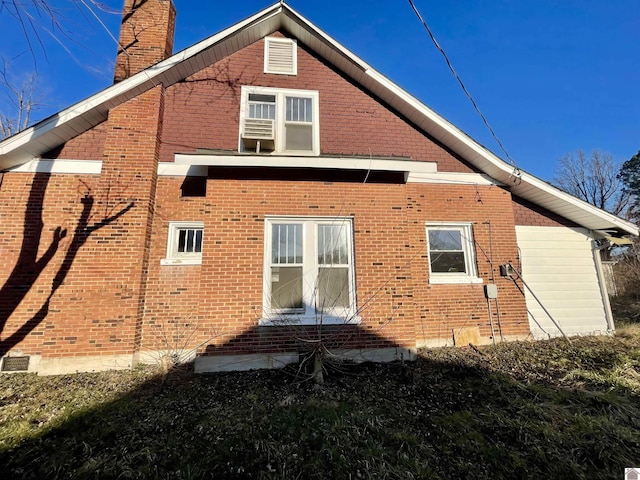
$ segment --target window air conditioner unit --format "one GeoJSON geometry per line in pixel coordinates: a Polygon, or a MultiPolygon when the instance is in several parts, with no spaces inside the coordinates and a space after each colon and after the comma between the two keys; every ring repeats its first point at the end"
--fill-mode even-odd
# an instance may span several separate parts
{"type": "Polygon", "coordinates": [[[249,118],[244,120],[242,131],[242,137],[245,148],[249,150],[255,150],[256,153],[260,153],[261,146],[265,147],[268,149],[273,150],[275,137],[274,126],[274,119],[253,119],[249,118]]]}
{"type": "Polygon", "coordinates": [[[245,119],[243,129],[243,138],[261,140],[274,140],[274,120],[270,119],[245,119]]]}

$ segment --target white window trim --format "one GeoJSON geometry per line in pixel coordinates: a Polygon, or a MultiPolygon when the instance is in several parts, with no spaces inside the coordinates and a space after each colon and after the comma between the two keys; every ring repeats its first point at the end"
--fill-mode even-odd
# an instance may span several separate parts
{"type": "Polygon", "coordinates": [[[264,62],[264,73],[283,75],[297,75],[297,42],[293,39],[273,37],[265,37],[264,62]],[[275,70],[270,68],[269,55],[270,46],[275,43],[284,44],[290,46],[292,57],[292,69],[289,71],[285,71],[275,70]]]}
{"type": "Polygon", "coordinates": [[[319,98],[319,92],[311,90],[303,90],[248,86],[241,86],[241,97],[238,142],[238,152],[245,152],[242,136],[242,130],[247,113],[248,100],[249,94],[257,94],[276,95],[275,130],[275,148],[271,155],[319,156],[320,152],[319,98]],[[285,123],[285,103],[284,98],[287,96],[293,96],[309,98],[312,100],[313,111],[312,130],[312,134],[313,150],[286,150],[284,133],[285,123]]]}
{"type": "Polygon", "coordinates": [[[166,258],[160,260],[161,265],[201,265],[202,261],[202,252],[184,253],[177,252],[178,238],[178,231],[181,229],[203,229],[203,249],[204,247],[204,223],[195,221],[173,221],[169,223],[167,241],[166,258]]]}
{"type": "MultiPolygon", "coordinates": [[[[290,216],[267,216],[265,220],[263,282],[263,314],[259,321],[260,326],[318,325],[332,325],[361,324],[361,318],[357,313],[356,304],[357,300],[355,276],[353,223],[353,217],[312,217],[290,216]],[[349,278],[349,307],[338,312],[313,312],[307,307],[305,312],[283,312],[271,309],[270,305],[271,297],[271,262],[270,258],[271,246],[271,228],[274,223],[299,223],[303,225],[303,278],[312,278],[314,282],[318,271],[317,256],[317,224],[345,224],[348,236],[349,278]],[[307,248],[310,244],[314,248],[307,248]]],[[[309,289],[309,282],[303,280],[303,299],[306,306],[313,304],[313,289],[309,289]]]]}
{"type": "Polygon", "coordinates": [[[483,283],[483,279],[478,277],[475,256],[475,248],[473,238],[472,223],[468,222],[430,222],[426,224],[425,231],[428,257],[429,279],[429,284],[479,284],[483,283]],[[437,272],[431,272],[431,249],[429,243],[429,230],[434,230],[439,228],[460,230],[461,234],[462,244],[465,260],[465,266],[467,273],[453,272],[455,273],[437,272]]]}

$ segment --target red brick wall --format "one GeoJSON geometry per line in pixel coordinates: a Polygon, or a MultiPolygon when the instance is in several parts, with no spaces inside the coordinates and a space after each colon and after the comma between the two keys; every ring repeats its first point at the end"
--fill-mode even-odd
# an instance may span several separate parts
{"type": "MultiPolygon", "coordinates": [[[[418,184],[400,185],[245,180],[235,179],[209,179],[206,199],[179,198],[180,179],[160,179],[151,259],[145,321],[144,349],[153,350],[163,343],[158,333],[188,331],[195,345],[205,342],[201,354],[267,353],[301,348],[295,339],[307,335],[291,328],[257,327],[263,307],[264,216],[353,216],[358,306],[362,320],[361,326],[339,335],[332,329],[322,329],[334,344],[343,347],[415,346],[416,339],[451,338],[453,329],[478,326],[482,336],[490,336],[488,309],[482,285],[429,285],[425,223],[431,221],[473,222],[478,270],[486,285],[492,280],[489,258],[492,258],[498,287],[500,316],[503,335],[527,335],[529,330],[524,299],[512,281],[499,278],[499,264],[518,261],[510,193],[497,187],[450,186],[418,184]],[[202,266],[160,266],[166,250],[167,225],[170,220],[197,220],[206,223],[202,266]]],[[[494,327],[498,335],[498,313],[493,305],[494,327]]]]}
{"type": "MultiPolygon", "coordinates": [[[[413,227],[413,235],[409,240],[420,260],[412,270],[415,284],[415,299],[417,306],[417,333],[419,339],[442,338],[451,338],[452,330],[464,327],[479,327],[481,336],[489,337],[491,333],[487,301],[484,294],[484,285],[494,282],[498,287],[498,303],[503,335],[527,335],[529,331],[525,302],[524,298],[511,279],[500,278],[499,265],[506,263],[517,263],[518,255],[510,192],[498,187],[408,184],[408,206],[413,227]],[[428,284],[428,262],[426,242],[425,223],[438,221],[457,222],[471,222],[475,246],[475,257],[479,276],[483,279],[483,284],[461,285],[428,284]]],[[[493,301],[492,310],[495,334],[498,335],[498,312],[493,301]]]]}
{"type": "MultiPolygon", "coordinates": [[[[65,260],[75,239],[81,238],[76,233],[84,208],[81,200],[86,192],[95,191],[97,177],[88,176],[5,173],[0,192],[0,256],[3,260],[3,267],[0,271],[1,298],[0,317],[5,324],[1,326],[0,343],[3,352],[12,347],[23,350],[28,353],[52,356],[84,354],[99,354],[98,345],[110,352],[111,334],[117,333],[107,325],[93,323],[89,315],[101,309],[100,295],[98,291],[89,292],[86,284],[81,293],[77,287],[69,287],[68,282],[86,274],[96,261],[90,258],[75,258],[70,269],[66,269],[65,260]],[[78,310],[74,308],[78,301],[84,301],[92,307],[78,310]],[[62,275],[65,281],[62,287],[55,289],[62,275]]],[[[91,212],[90,220],[95,220],[95,212],[91,212]]]]}
{"type": "MultiPolygon", "coordinates": [[[[32,334],[15,342],[16,348],[49,356],[131,353],[141,344],[142,352],[166,349],[190,336],[189,345],[205,344],[200,350],[207,354],[271,352],[294,347],[293,334],[287,329],[256,327],[262,311],[264,220],[266,215],[353,216],[358,306],[363,309],[361,326],[332,338],[341,346],[414,346],[417,339],[450,338],[452,329],[478,325],[483,336],[489,336],[487,304],[481,285],[429,285],[425,221],[473,222],[478,270],[485,284],[492,280],[488,256],[493,258],[494,272],[501,263],[517,261],[514,223],[533,210],[498,187],[409,184],[362,184],[343,182],[245,179],[241,177],[209,178],[206,197],[181,197],[182,178],[166,177],[157,180],[157,160],[172,161],[174,153],[206,148],[237,150],[240,85],[248,84],[320,91],[321,150],[323,154],[366,155],[392,155],[437,162],[439,171],[469,172],[473,169],[299,46],[298,76],[263,75],[263,42],[259,42],[166,91],[159,86],[110,111],[109,120],[66,144],[58,153],[60,158],[87,158],[104,160],[101,176],[46,175],[6,174],[0,193],[0,254],[12,262],[0,272],[2,284],[27,291],[20,303],[3,312],[12,314],[0,340],[5,341],[26,324],[32,334]],[[194,220],[206,223],[202,266],[160,266],[166,251],[167,227],[170,220],[194,220]],[[56,243],[51,241],[59,226],[68,233],[56,243]],[[47,311],[42,321],[29,323],[45,306],[47,311]],[[21,245],[26,225],[28,243],[21,245]],[[48,251],[47,262],[37,262],[48,251]]],[[[528,334],[525,301],[511,281],[497,278],[503,335],[528,334]]]]}
{"type": "MultiPolygon", "coordinates": [[[[401,118],[387,106],[346,79],[303,47],[298,45],[298,76],[263,74],[264,41],[261,40],[167,89],[160,161],[173,162],[175,152],[189,152],[202,148],[238,151],[240,93],[242,85],[256,85],[269,87],[319,90],[320,112],[320,144],[322,154],[331,155],[397,156],[418,160],[438,162],[438,171],[461,172],[475,171],[473,167],[401,118]]],[[[102,159],[100,143],[104,141],[104,126],[99,125],[45,155],[44,158],[102,159]]]]}
{"type": "Polygon", "coordinates": [[[41,158],[50,159],[96,160],[103,161],[103,155],[104,145],[107,128],[107,122],[105,121],[85,132],[70,140],[64,144],[44,154],[41,158]]]}
{"type": "Polygon", "coordinates": [[[516,225],[529,226],[558,226],[577,227],[578,225],[565,218],[553,213],[546,209],[519,197],[513,195],[513,207],[515,222],[516,225]]]}
{"type": "MultiPolygon", "coordinates": [[[[169,312],[169,317],[184,318],[185,308],[201,327],[197,332],[198,343],[215,335],[207,354],[263,352],[274,352],[290,346],[298,333],[271,327],[257,328],[262,312],[262,294],[265,215],[340,216],[354,216],[356,259],[358,265],[377,265],[357,276],[360,304],[375,295],[363,313],[364,320],[362,327],[340,335],[340,344],[345,348],[365,339],[368,347],[415,344],[411,304],[405,301],[410,297],[411,283],[397,284],[393,278],[396,267],[404,263],[405,187],[400,185],[354,185],[349,183],[239,180],[209,180],[206,199],[178,199],[180,179],[161,179],[159,194],[170,194],[164,198],[158,198],[158,215],[153,232],[162,233],[155,238],[150,266],[150,279],[145,331],[161,328],[146,325],[156,321],[159,313],[169,312]],[[206,223],[202,266],[159,266],[160,260],[165,255],[167,226],[169,220],[200,220],[206,223]],[[379,291],[380,279],[389,277],[390,287],[379,291]],[[399,302],[401,312],[395,312],[399,302]]],[[[145,348],[151,348],[157,337],[148,341],[145,335],[145,348]]],[[[329,335],[334,341],[338,341],[333,331],[329,335]]]]}
{"type": "Polygon", "coordinates": [[[162,87],[157,87],[110,111],[105,134],[102,174],[97,176],[6,173],[0,190],[1,214],[0,254],[7,262],[0,271],[1,293],[0,318],[7,322],[0,337],[2,351],[11,348],[48,357],[87,355],[132,354],[140,338],[146,279],[146,265],[151,237],[151,217],[154,205],[158,157],[158,136],[161,129],[162,87]]]}
{"type": "MultiPolygon", "coordinates": [[[[142,353],[151,353],[160,350],[176,350],[175,346],[189,339],[199,343],[212,337],[215,326],[201,322],[199,314],[201,267],[197,265],[182,266],[178,265],[160,266],[160,260],[166,257],[168,230],[168,222],[173,221],[203,221],[209,211],[204,197],[181,197],[181,187],[184,177],[160,177],[158,181],[157,196],[150,249],[148,282],[144,317],[142,353]]],[[[213,237],[205,235],[205,249],[213,237]]]]}

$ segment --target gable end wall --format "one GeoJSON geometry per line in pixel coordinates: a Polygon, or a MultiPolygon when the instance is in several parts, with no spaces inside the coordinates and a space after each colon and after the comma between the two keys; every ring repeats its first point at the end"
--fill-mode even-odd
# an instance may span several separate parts
{"type": "Polygon", "coordinates": [[[168,88],[164,122],[165,128],[161,152],[161,161],[172,162],[176,152],[186,153],[201,148],[237,152],[238,147],[241,86],[247,85],[320,91],[320,150],[323,155],[395,156],[414,160],[437,162],[439,171],[456,172],[471,172],[476,170],[399,116],[388,107],[346,79],[298,43],[298,75],[263,74],[264,40],[260,40],[188,78],[168,88]]]}

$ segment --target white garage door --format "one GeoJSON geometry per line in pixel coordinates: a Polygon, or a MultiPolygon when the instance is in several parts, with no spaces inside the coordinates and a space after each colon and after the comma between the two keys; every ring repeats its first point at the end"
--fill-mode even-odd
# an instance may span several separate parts
{"type": "Polygon", "coordinates": [[[607,322],[604,303],[592,250],[592,240],[584,229],[560,227],[515,226],[521,257],[522,277],[531,289],[524,288],[531,331],[535,338],[546,338],[561,335],[559,331],[540,304],[542,304],[567,335],[602,333],[607,332],[607,322]],[[538,298],[539,302],[533,297],[532,292],[538,298]]]}

